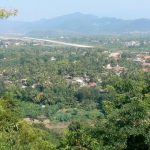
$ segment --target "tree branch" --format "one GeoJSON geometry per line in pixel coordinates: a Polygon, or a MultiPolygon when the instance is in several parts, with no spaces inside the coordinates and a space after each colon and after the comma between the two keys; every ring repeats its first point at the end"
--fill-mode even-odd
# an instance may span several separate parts
{"type": "Polygon", "coordinates": [[[16,16],[17,14],[17,10],[12,10],[0,9],[0,18],[7,18],[11,16],[16,16]]]}

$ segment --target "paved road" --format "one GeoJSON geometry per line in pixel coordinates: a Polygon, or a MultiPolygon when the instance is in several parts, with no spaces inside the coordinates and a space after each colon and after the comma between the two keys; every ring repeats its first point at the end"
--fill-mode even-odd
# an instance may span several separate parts
{"type": "Polygon", "coordinates": [[[24,37],[24,39],[31,40],[39,41],[48,42],[56,44],[69,46],[73,47],[82,48],[94,48],[94,46],[90,46],[86,45],[76,44],[63,42],[52,40],[44,39],[34,38],[28,37],[24,37]]]}

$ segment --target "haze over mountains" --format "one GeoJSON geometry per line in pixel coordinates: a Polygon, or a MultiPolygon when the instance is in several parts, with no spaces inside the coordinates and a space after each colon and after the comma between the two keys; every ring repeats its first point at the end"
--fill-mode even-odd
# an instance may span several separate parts
{"type": "Polygon", "coordinates": [[[118,33],[139,32],[150,32],[150,19],[148,19],[126,20],[113,18],[106,18],[108,17],[100,18],[98,17],[93,15],[77,13],[67,15],[58,17],[51,19],[43,19],[38,21],[32,22],[19,22],[15,21],[1,20],[0,23],[0,33],[25,33],[23,34],[32,33],[51,33],[49,32],[58,33],[73,33],[90,34],[111,33],[118,33]]]}

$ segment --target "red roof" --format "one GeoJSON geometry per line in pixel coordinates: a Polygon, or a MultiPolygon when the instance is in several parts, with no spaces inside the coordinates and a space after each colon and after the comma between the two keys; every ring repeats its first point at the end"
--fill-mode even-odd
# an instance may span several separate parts
{"type": "Polygon", "coordinates": [[[143,71],[146,72],[150,72],[150,68],[143,68],[143,71]]]}
{"type": "Polygon", "coordinates": [[[150,66],[150,63],[143,63],[143,66],[150,66]]]}
{"type": "Polygon", "coordinates": [[[145,60],[150,59],[150,55],[146,55],[143,57],[145,60]]]}

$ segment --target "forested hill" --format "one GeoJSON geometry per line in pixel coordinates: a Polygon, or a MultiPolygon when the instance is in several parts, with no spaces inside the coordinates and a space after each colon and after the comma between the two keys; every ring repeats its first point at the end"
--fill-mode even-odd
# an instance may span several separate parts
{"type": "Polygon", "coordinates": [[[48,32],[66,33],[77,33],[88,34],[107,33],[114,33],[143,32],[150,32],[150,20],[148,19],[127,20],[118,19],[114,18],[110,18],[104,17],[106,18],[100,18],[96,16],[87,14],[77,13],[67,15],[58,17],[51,19],[43,19],[38,21],[32,22],[20,22],[1,20],[0,23],[0,32],[19,32],[23,33],[36,32],[37,31],[42,33],[43,32],[48,32]]]}

